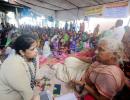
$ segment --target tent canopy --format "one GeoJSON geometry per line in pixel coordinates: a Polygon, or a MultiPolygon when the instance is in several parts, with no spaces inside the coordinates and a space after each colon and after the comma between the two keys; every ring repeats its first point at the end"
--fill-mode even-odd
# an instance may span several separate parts
{"type": "Polygon", "coordinates": [[[14,2],[19,3],[21,3],[26,5],[28,4],[43,8],[50,10],[58,11],[67,10],[78,8],[88,7],[100,5],[108,3],[116,2],[121,1],[125,1],[123,0],[17,0],[14,2]]]}
{"type": "Polygon", "coordinates": [[[84,11],[86,7],[88,7],[100,5],[110,3],[122,1],[129,1],[127,0],[8,0],[11,1],[15,2],[15,4],[17,4],[24,5],[29,7],[33,10],[40,13],[45,15],[46,16],[53,16],[53,17],[58,19],[61,20],[69,20],[73,19],[82,18],[84,15],[84,11]]]}
{"type": "Polygon", "coordinates": [[[6,12],[9,11],[15,11],[15,7],[20,8],[22,8],[22,6],[13,4],[11,4],[7,2],[0,0],[0,11],[6,12]]]}

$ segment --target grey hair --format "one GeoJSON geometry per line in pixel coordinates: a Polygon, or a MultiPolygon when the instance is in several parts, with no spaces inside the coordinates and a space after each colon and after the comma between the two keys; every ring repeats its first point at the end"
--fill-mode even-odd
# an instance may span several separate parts
{"type": "Polygon", "coordinates": [[[122,42],[117,40],[113,38],[107,37],[103,37],[105,38],[101,38],[98,43],[99,44],[103,42],[107,43],[107,47],[108,51],[112,52],[116,57],[118,61],[122,62],[122,60],[124,56],[124,48],[122,42]]]}

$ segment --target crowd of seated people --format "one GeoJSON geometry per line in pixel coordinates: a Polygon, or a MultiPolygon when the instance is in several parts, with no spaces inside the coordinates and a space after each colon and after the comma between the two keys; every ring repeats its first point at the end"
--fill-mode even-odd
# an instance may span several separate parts
{"type": "MultiPolygon", "coordinates": [[[[46,63],[54,69],[56,73],[56,77],[61,80],[67,83],[69,83],[69,85],[73,85],[76,90],[77,94],[77,97],[82,100],[128,100],[130,99],[129,95],[130,95],[130,61],[130,51],[129,53],[130,45],[130,28],[128,27],[124,28],[123,32],[124,32],[125,29],[125,33],[121,33],[122,34],[119,41],[113,38],[115,34],[119,35],[115,32],[117,27],[119,28],[117,24],[115,24],[115,28],[110,30],[112,34],[111,36],[104,35],[103,37],[98,37],[98,32],[96,32],[93,38],[97,41],[91,44],[94,46],[87,45],[91,40],[90,35],[85,32],[81,31],[77,32],[71,30],[67,30],[55,28],[48,28],[44,27],[44,28],[28,26],[21,26],[19,30],[22,33],[33,34],[33,39],[35,39],[38,45],[37,44],[38,48],[40,54],[47,58],[49,57],[54,59],[55,57],[56,61],[50,65],[50,62],[53,62],[53,60],[49,60],[51,61],[46,63]],[[63,60],[61,59],[63,55],[67,55],[63,60]],[[83,91],[87,91],[87,95],[85,92],[83,91]],[[83,38],[86,37],[85,39],[83,38]]],[[[99,28],[99,24],[97,27],[99,28]]],[[[121,20],[118,21],[122,22],[121,20]]],[[[99,31],[99,29],[96,30],[99,31]]],[[[22,54],[21,51],[20,54],[22,54]]],[[[118,23],[121,24],[123,23],[118,23]]]]}
{"type": "MultiPolygon", "coordinates": [[[[129,69],[129,45],[130,39],[129,41],[130,32],[130,28],[128,27],[125,28],[125,33],[119,33],[121,34],[125,34],[120,39],[122,39],[122,41],[120,40],[119,41],[111,37],[114,35],[114,32],[112,36],[110,36],[102,38],[98,41],[98,44],[95,49],[95,56],[93,57],[93,55],[90,56],[89,54],[91,50],[89,52],[88,50],[84,52],[81,53],[81,55],[79,56],[75,56],[67,57],[64,61],[62,65],[61,63],[55,64],[53,66],[56,71],[57,78],[65,82],[69,82],[70,80],[70,83],[78,84],[82,87],[79,89],[82,89],[87,90],[88,94],[84,96],[83,95],[84,100],[110,100],[128,100],[130,99],[129,96],[130,92],[129,87],[130,89],[129,74],[130,76],[129,69]],[[86,54],[84,53],[86,52],[87,56],[82,56],[82,54],[86,54]],[[85,64],[88,68],[84,68],[85,64]],[[85,73],[83,72],[85,69],[86,71],[85,73]],[[81,79],[82,74],[83,76],[81,79]],[[93,60],[94,59],[93,58],[97,58],[93,60]],[[85,61],[86,63],[86,64],[84,63],[85,61]],[[87,64],[90,63],[90,65],[87,64]],[[82,73],[81,70],[83,70],[82,73]],[[124,45],[124,49],[123,47],[124,45]]],[[[81,95],[81,90],[80,93],[81,95]]]]}
{"type": "Polygon", "coordinates": [[[6,26],[2,24],[1,36],[1,41],[0,43],[2,54],[9,55],[8,53],[5,53],[5,51],[10,51],[8,50],[10,49],[6,50],[7,47],[11,47],[12,44],[16,37],[18,32],[19,34],[17,35],[23,34],[32,34],[37,38],[38,48],[40,55],[42,55],[46,57],[51,56],[49,55],[56,57],[62,55],[64,55],[81,51],[82,50],[85,48],[86,48],[86,41],[88,41],[89,36],[90,35],[86,33],[88,32],[81,31],[77,32],[73,29],[74,30],[68,29],[68,30],[56,28],[42,27],[42,28],[38,26],[24,25],[20,25],[19,28],[16,29],[13,25],[7,24],[6,26]],[[49,54],[46,55],[46,54],[47,53],[49,54]],[[17,31],[17,33],[15,32],[17,31]],[[46,42],[48,43],[45,43],[46,42]]]}
{"type": "Polygon", "coordinates": [[[80,31],[78,32],[75,31],[56,28],[42,27],[44,28],[29,26],[24,25],[26,26],[21,26],[19,30],[22,33],[27,33],[36,34],[34,35],[38,38],[39,46],[41,54],[45,52],[43,50],[45,47],[47,51],[47,46],[45,46],[45,44],[48,45],[48,52],[52,52],[48,54],[51,54],[56,57],[59,55],[65,54],[76,53],[74,52],[79,52],[85,48],[86,48],[87,44],[86,42],[88,41],[90,36],[89,35],[87,32],[80,31]],[[48,42],[47,44],[44,42],[48,42]]]}
{"type": "MultiPolygon", "coordinates": [[[[130,38],[129,40],[130,34],[130,28],[128,27],[126,27],[125,33],[122,39],[120,42],[114,39],[112,41],[112,38],[107,41],[107,42],[101,39],[101,41],[99,41],[97,48],[95,52],[96,56],[96,62],[93,62],[89,68],[84,75],[84,76],[81,81],[74,80],[70,82],[73,82],[75,84],[80,84],[80,86],[84,87],[84,90],[88,91],[88,94],[90,95],[85,95],[84,98],[84,100],[106,100],[128,100],[130,99],[129,94],[130,96],[130,89],[129,74],[130,76],[129,67],[129,58],[130,54],[129,52],[130,46],[129,48],[130,38]],[[121,42],[123,43],[123,45],[119,44],[121,42]],[[121,47],[124,46],[124,48],[121,47]]],[[[81,94],[81,91],[80,92],[81,94]]]]}
{"type": "Polygon", "coordinates": [[[7,23],[3,24],[5,23],[1,23],[0,28],[1,26],[0,31],[0,53],[1,51],[0,56],[1,59],[0,60],[2,60],[3,61],[8,55],[11,50],[11,48],[10,48],[15,39],[17,38],[18,34],[16,27],[14,25],[7,23]]]}
{"type": "MultiPolygon", "coordinates": [[[[96,61],[94,61],[86,71],[80,81],[74,80],[74,83],[80,84],[84,85],[84,87],[88,92],[91,95],[96,99],[99,100],[109,100],[113,99],[116,94],[120,91],[121,91],[125,83],[125,76],[122,70],[120,69],[119,64],[120,59],[122,59],[123,55],[123,46],[115,40],[113,39],[106,39],[104,38],[99,41],[97,48],[95,52],[96,57],[96,61]]],[[[86,99],[84,100],[87,100],[88,95],[86,95],[85,97],[86,99]]]]}

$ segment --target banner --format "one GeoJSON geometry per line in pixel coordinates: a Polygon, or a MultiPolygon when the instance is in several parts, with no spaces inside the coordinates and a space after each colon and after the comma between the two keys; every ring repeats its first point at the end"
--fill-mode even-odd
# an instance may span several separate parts
{"type": "Polygon", "coordinates": [[[128,2],[116,2],[114,3],[110,3],[103,5],[106,7],[104,8],[108,8],[121,7],[128,6],[128,2]]]}
{"type": "Polygon", "coordinates": [[[112,3],[104,5],[104,9],[103,14],[104,17],[119,18],[126,17],[128,16],[128,2],[115,2],[117,3],[112,3]]]}
{"type": "Polygon", "coordinates": [[[85,11],[85,16],[89,16],[98,15],[102,15],[103,9],[103,5],[101,5],[99,6],[87,7],[85,11]]]}
{"type": "Polygon", "coordinates": [[[31,17],[36,18],[38,16],[33,12],[32,11],[29,7],[23,7],[25,8],[21,8],[23,9],[18,11],[21,11],[19,12],[21,15],[21,17],[31,17]]]}

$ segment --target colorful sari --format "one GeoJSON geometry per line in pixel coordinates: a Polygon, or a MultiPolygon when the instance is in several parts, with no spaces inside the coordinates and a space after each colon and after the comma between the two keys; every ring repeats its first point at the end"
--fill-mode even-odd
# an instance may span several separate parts
{"type": "Polygon", "coordinates": [[[90,68],[86,71],[86,79],[85,79],[87,84],[90,84],[94,86],[96,88],[93,88],[99,92],[97,93],[99,93],[109,99],[113,99],[116,94],[120,91],[121,91],[125,83],[125,81],[124,83],[125,78],[124,74],[120,68],[114,65],[104,65],[97,62],[96,62],[92,64],[90,68]]]}

